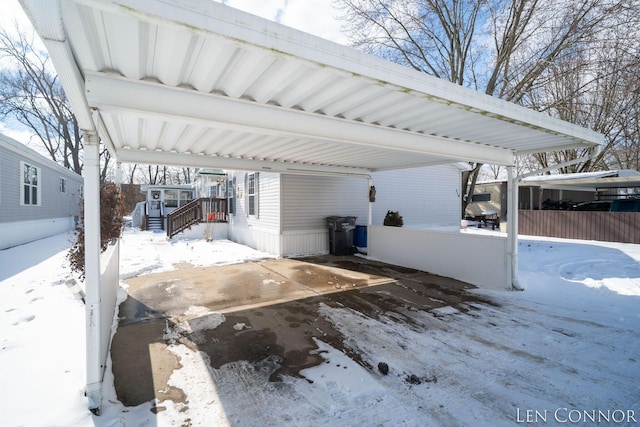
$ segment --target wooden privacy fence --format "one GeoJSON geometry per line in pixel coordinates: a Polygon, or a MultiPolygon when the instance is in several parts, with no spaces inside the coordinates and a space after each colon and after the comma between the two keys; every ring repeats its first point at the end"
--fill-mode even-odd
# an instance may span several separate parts
{"type": "Polygon", "coordinates": [[[540,210],[520,210],[518,218],[518,234],[523,235],[542,236],[563,238],[640,244],[640,212],[608,212],[586,211],[540,210]]]}

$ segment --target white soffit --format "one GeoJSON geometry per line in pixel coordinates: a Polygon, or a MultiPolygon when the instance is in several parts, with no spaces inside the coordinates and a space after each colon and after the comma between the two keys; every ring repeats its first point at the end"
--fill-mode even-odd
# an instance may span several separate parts
{"type": "Polygon", "coordinates": [[[409,69],[208,0],[139,1],[135,0],[96,1],[92,0],[20,0],[44,41],[82,126],[89,130],[96,121],[101,135],[120,161],[241,169],[366,174],[373,171],[461,161],[512,164],[514,154],[537,152],[600,144],[604,138],[597,133],[409,69]]]}

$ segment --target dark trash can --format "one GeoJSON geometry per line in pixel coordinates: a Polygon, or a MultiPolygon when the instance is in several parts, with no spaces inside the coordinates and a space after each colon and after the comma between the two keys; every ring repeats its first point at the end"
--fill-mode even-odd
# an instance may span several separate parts
{"type": "Polygon", "coordinates": [[[354,246],[358,248],[366,248],[367,246],[367,226],[363,225],[356,225],[354,237],[354,246]]]}
{"type": "Polygon", "coordinates": [[[344,217],[336,216],[331,216],[326,218],[327,225],[329,230],[329,244],[330,254],[335,255],[349,255],[353,253],[353,232],[356,228],[355,223],[357,217],[351,216],[344,217]]]}

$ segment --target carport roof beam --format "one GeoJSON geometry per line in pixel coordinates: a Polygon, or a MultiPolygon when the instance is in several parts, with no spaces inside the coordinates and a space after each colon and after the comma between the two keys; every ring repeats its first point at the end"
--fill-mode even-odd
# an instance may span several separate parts
{"type": "Polygon", "coordinates": [[[423,134],[317,114],[239,99],[233,99],[223,95],[200,92],[184,88],[172,87],[153,82],[140,81],[103,73],[88,72],[86,76],[86,95],[90,106],[104,112],[129,111],[148,117],[153,116],[162,120],[180,122],[224,129],[244,131],[266,135],[288,136],[326,142],[335,142],[429,155],[439,157],[508,165],[513,164],[513,151],[476,143],[423,134]]]}

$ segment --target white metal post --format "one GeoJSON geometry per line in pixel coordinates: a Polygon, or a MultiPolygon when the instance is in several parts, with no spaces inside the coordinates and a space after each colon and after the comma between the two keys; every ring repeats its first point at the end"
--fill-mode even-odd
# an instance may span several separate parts
{"type": "Polygon", "coordinates": [[[101,389],[104,369],[102,362],[100,347],[101,340],[100,315],[101,310],[100,273],[100,174],[98,137],[96,131],[83,131],[84,153],[84,233],[85,255],[85,277],[86,337],[86,370],[87,378],[86,393],[90,410],[97,413],[100,407],[102,394],[101,389]]]}
{"type": "Polygon", "coordinates": [[[510,281],[512,288],[516,290],[525,290],[518,282],[518,182],[519,178],[514,174],[515,166],[507,166],[508,179],[507,186],[507,201],[508,205],[507,220],[507,277],[510,281]]]}

